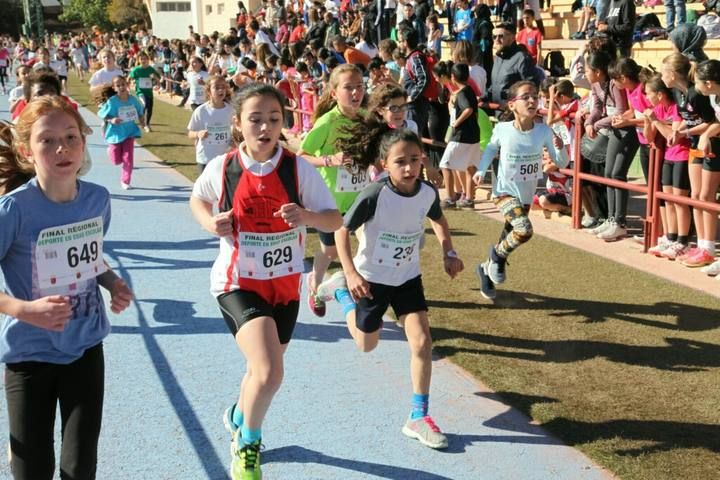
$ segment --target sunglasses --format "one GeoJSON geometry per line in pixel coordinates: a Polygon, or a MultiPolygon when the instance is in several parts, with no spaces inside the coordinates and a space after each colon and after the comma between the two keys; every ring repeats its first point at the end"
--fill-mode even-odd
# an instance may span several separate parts
{"type": "Polygon", "coordinates": [[[510,99],[510,101],[514,101],[521,100],[526,102],[532,99],[533,101],[537,102],[539,97],[536,95],[529,94],[525,94],[523,95],[514,97],[510,99]]]}
{"type": "Polygon", "coordinates": [[[502,40],[505,36],[505,34],[501,34],[495,35],[493,33],[492,38],[494,40],[502,40]]]}
{"type": "Polygon", "coordinates": [[[392,113],[397,113],[407,111],[409,105],[405,104],[403,105],[391,105],[387,107],[386,108],[392,113]]]}

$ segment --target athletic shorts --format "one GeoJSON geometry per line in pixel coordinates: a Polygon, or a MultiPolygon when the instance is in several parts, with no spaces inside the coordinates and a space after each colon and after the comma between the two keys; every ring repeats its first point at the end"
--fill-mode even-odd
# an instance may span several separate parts
{"type": "Polygon", "coordinates": [[[299,301],[292,301],[285,305],[271,305],[256,293],[248,290],[236,290],[219,295],[217,299],[221,312],[230,331],[234,337],[242,326],[256,318],[265,316],[273,318],[276,324],[280,344],[287,344],[290,340],[295,327],[299,310],[299,301]]]}
{"type": "Polygon", "coordinates": [[[67,76],[64,76],[58,75],[58,79],[62,82],[63,81],[67,81],[67,76]]]}
{"type": "Polygon", "coordinates": [[[371,333],[380,329],[383,322],[383,316],[390,305],[398,319],[407,314],[428,310],[420,275],[398,286],[390,286],[382,284],[369,282],[370,292],[373,299],[361,298],[356,307],[356,325],[358,329],[366,333],[371,333]]]}
{"type": "Polygon", "coordinates": [[[688,170],[688,162],[682,161],[671,161],[665,160],[662,167],[661,182],[662,186],[671,186],[674,188],[684,190],[690,190],[690,182],[688,170]]]}
{"type": "Polygon", "coordinates": [[[318,230],[318,234],[320,242],[324,245],[330,247],[335,246],[335,241],[334,232],[323,232],[318,230]]]}
{"type": "Polygon", "coordinates": [[[704,158],[703,163],[703,169],[708,171],[715,172],[720,172],[720,137],[714,137],[710,139],[712,151],[715,156],[713,157],[708,157],[704,158]]]}
{"type": "Polygon", "coordinates": [[[470,144],[450,141],[443,153],[439,166],[441,168],[465,172],[469,166],[477,165],[482,157],[483,153],[479,143],[470,144]]]}
{"type": "Polygon", "coordinates": [[[549,192],[545,190],[538,193],[537,197],[545,196],[548,201],[553,204],[560,205],[567,207],[570,206],[566,194],[558,192],[549,192]]]}

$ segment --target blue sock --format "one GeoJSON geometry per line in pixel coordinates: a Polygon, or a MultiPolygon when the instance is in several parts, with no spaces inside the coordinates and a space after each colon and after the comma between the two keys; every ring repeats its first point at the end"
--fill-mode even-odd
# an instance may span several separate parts
{"type": "Polygon", "coordinates": [[[252,430],[243,425],[241,428],[242,441],[243,445],[248,445],[257,442],[261,440],[261,429],[252,430]]]}
{"type": "Polygon", "coordinates": [[[412,399],[412,410],[410,416],[411,419],[414,420],[427,416],[428,409],[429,403],[429,394],[420,394],[414,393],[412,399]]]}
{"type": "Polygon", "coordinates": [[[232,415],[232,422],[238,427],[242,427],[242,426],[244,422],[244,416],[242,411],[235,405],[233,408],[232,415]]]}
{"type": "Polygon", "coordinates": [[[341,306],[343,310],[343,314],[346,315],[351,311],[352,311],[356,308],[356,304],[353,302],[352,297],[348,289],[337,289],[334,294],[335,298],[341,306]]]}

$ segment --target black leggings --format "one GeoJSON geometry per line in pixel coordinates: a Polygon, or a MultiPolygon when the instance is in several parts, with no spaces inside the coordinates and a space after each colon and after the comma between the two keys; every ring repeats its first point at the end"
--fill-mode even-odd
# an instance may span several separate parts
{"type": "MultiPolygon", "coordinates": [[[[605,177],[612,179],[623,181],[627,181],[627,173],[639,146],[637,134],[634,128],[626,129],[613,129],[609,139],[605,167],[605,177]]],[[[614,218],[619,225],[625,225],[628,205],[629,191],[624,189],[611,187],[607,187],[608,215],[614,218]]]]}
{"type": "Polygon", "coordinates": [[[144,96],[145,104],[145,109],[144,113],[145,119],[145,125],[149,127],[153,112],[154,100],[153,95],[149,96],[144,96]]]}
{"type": "MultiPolygon", "coordinates": [[[[447,104],[443,104],[439,102],[430,102],[428,122],[428,128],[430,139],[444,142],[446,133],[450,122],[450,116],[447,104]]],[[[431,165],[437,168],[445,148],[439,147],[430,147],[428,150],[431,165]]]]}
{"type": "Polygon", "coordinates": [[[7,73],[7,66],[3,66],[1,67],[0,68],[0,85],[1,85],[4,90],[6,85],[6,80],[8,76],[7,73]]]}
{"type": "Polygon", "coordinates": [[[12,455],[11,470],[15,480],[52,480],[55,467],[54,442],[54,429],[56,408],[59,401],[62,425],[62,441],[60,465],[60,479],[84,480],[96,478],[97,448],[101,425],[104,388],[104,359],[102,343],[86,350],[82,357],[67,365],[38,362],[23,362],[6,365],[5,384],[10,432],[10,443],[12,455]]]}

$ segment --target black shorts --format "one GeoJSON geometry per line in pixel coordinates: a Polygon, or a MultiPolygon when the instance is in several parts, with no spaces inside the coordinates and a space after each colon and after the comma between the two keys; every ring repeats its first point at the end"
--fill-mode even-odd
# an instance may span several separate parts
{"type": "Polygon", "coordinates": [[[328,247],[336,246],[335,241],[334,232],[323,232],[318,230],[318,234],[319,238],[321,244],[328,247]]]}
{"type": "Polygon", "coordinates": [[[389,306],[392,306],[394,312],[398,319],[406,314],[429,310],[425,299],[421,276],[418,276],[398,286],[391,286],[369,282],[370,292],[373,299],[363,298],[358,302],[356,309],[356,325],[358,329],[366,333],[371,333],[380,329],[383,321],[383,316],[389,306]]]}
{"type": "Polygon", "coordinates": [[[704,158],[703,163],[703,169],[708,171],[715,172],[720,172],[720,137],[713,137],[710,139],[712,152],[716,156],[712,157],[708,157],[704,158]]]}
{"type": "Polygon", "coordinates": [[[662,186],[671,186],[674,188],[682,190],[690,190],[690,182],[688,170],[688,162],[682,161],[672,161],[664,160],[662,168],[661,182],[662,186]]]}
{"type": "Polygon", "coordinates": [[[295,327],[299,310],[299,301],[292,301],[285,305],[271,305],[254,292],[245,290],[236,290],[219,295],[217,299],[221,312],[230,331],[234,337],[243,325],[256,318],[265,316],[273,318],[276,324],[280,344],[287,344],[290,340],[295,327]]]}
{"type": "Polygon", "coordinates": [[[63,81],[67,81],[67,76],[58,75],[58,79],[62,82],[63,81]]]}

